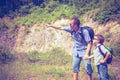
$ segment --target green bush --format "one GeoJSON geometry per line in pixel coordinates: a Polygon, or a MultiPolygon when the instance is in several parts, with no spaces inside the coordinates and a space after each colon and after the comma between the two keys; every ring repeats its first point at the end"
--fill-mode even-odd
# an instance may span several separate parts
{"type": "Polygon", "coordinates": [[[97,14],[96,15],[93,19],[94,21],[98,21],[100,24],[104,24],[111,19],[110,18],[111,13],[108,11],[103,11],[101,12],[100,12],[97,14]]]}
{"type": "Polygon", "coordinates": [[[119,5],[120,7],[120,1],[112,0],[108,0],[110,1],[101,1],[102,4],[100,4],[100,9],[94,17],[93,19],[94,21],[98,21],[100,24],[104,24],[110,20],[111,18],[112,20],[112,15],[117,14],[118,14],[118,12],[120,8],[119,5]]]}
{"type": "Polygon", "coordinates": [[[31,51],[28,55],[28,56],[31,62],[32,61],[37,61],[41,63],[39,64],[46,65],[64,65],[68,64],[71,60],[71,56],[66,54],[67,53],[63,50],[57,47],[58,48],[54,48],[50,51],[42,53],[38,53],[37,51],[31,51]]]}
{"type": "Polygon", "coordinates": [[[9,48],[8,48],[4,46],[1,46],[0,44],[0,64],[6,64],[10,62],[13,62],[15,59],[15,55],[14,55],[10,52],[9,48]]]}
{"type": "Polygon", "coordinates": [[[114,52],[114,56],[116,56],[119,60],[120,56],[120,48],[119,50],[120,44],[120,39],[119,37],[117,41],[112,40],[110,45],[112,46],[114,52]]]}
{"type": "Polygon", "coordinates": [[[107,46],[111,47],[112,49],[113,47],[113,53],[114,51],[113,56],[114,56],[118,58],[120,58],[120,54],[119,56],[120,52],[120,48],[119,50],[120,44],[120,35],[119,37],[120,33],[115,33],[117,34],[113,33],[109,33],[109,32],[105,34],[104,33],[105,39],[106,42],[107,40],[107,46]],[[112,39],[111,40],[111,38],[112,38],[112,39]]]}
{"type": "Polygon", "coordinates": [[[20,16],[24,16],[25,15],[30,14],[30,10],[34,5],[31,3],[27,4],[29,5],[24,5],[19,8],[21,9],[18,9],[18,14],[19,12],[20,16]]]}

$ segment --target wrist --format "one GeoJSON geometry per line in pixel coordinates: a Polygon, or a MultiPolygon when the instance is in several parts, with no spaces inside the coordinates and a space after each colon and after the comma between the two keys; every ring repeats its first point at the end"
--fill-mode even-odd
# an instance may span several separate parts
{"type": "Polygon", "coordinates": [[[90,57],[87,58],[90,59],[90,57]]]}
{"type": "Polygon", "coordinates": [[[106,62],[106,59],[104,57],[103,61],[106,62]]]}

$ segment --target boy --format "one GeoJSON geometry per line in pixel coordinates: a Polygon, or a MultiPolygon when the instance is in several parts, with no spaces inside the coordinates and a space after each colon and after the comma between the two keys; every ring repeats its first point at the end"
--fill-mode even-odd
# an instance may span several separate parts
{"type": "MultiPolygon", "coordinates": [[[[104,37],[101,35],[98,34],[94,36],[93,43],[95,47],[93,51],[94,54],[87,58],[89,59],[94,57],[94,62],[97,67],[99,79],[97,80],[109,80],[108,69],[106,61],[110,55],[110,52],[105,48],[103,44],[104,40],[104,37]],[[100,52],[100,48],[101,50],[104,54],[106,54],[104,58],[103,56],[100,52]]],[[[85,58],[83,59],[88,59],[86,58],[85,58]]]]}

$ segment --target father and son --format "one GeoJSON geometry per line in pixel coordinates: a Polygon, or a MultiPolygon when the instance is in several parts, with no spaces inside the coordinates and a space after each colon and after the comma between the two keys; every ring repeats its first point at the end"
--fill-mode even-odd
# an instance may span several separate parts
{"type": "Polygon", "coordinates": [[[81,28],[81,24],[79,18],[75,17],[74,17],[70,19],[70,26],[66,27],[60,27],[46,24],[48,25],[45,26],[60,30],[63,30],[70,33],[72,37],[74,42],[72,50],[73,55],[72,66],[73,76],[73,80],[78,80],[78,73],[80,70],[80,64],[82,60],[84,62],[84,66],[86,73],[87,79],[85,80],[92,80],[92,75],[93,71],[91,66],[91,62],[90,59],[93,58],[94,58],[94,64],[96,65],[98,72],[98,80],[110,80],[109,78],[108,71],[108,67],[106,61],[109,56],[110,56],[110,52],[107,50],[103,44],[104,40],[104,37],[102,35],[98,34],[94,35],[93,41],[90,37],[90,35],[88,31],[89,30],[83,29],[81,28]],[[103,57],[99,50],[99,45],[101,49],[104,54],[107,54],[105,55],[107,56],[103,57]],[[92,46],[95,48],[92,50],[93,54],[91,55],[90,56],[92,46]],[[83,36],[80,35],[82,34],[83,36]]]}

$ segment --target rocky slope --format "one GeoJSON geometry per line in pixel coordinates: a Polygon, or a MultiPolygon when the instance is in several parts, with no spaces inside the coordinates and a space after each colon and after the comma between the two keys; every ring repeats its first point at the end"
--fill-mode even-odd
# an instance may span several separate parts
{"type": "MultiPolygon", "coordinates": [[[[55,30],[51,28],[48,28],[44,25],[38,24],[36,24],[34,25],[29,28],[25,26],[18,26],[16,29],[12,30],[8,29],[2,30],[0,30],[0,41],[1,45],[2,45],[6,46],[15,51],[20,52],[40,51],[38,52],[42,51],[47,51],[47,50],[52,48],[55,47],[59,47],[65,50],[69,53],[71,53],[72,41],[72,40],[69,34],[63,31],[55,30]]],[[[105,37],[109,36],[113,38],[117,41],[118,39],[117,40],[116,35],[119,39],[120,29],[120,24],[116,21],[108,22],[107,24],[103,25],[98,25],[98,23],[93,21],[88,16],[85,20],[84,24],[81,25],[86,25],[90,26],[94,29],[95,33],[99,33],[104,35],[105,37]],[[113,36],[110,36],[111,35],[113,36]]],[[[51,24],[55,25],[59,25],[57,26],[65,25],[69,25],[69,20],[65,19],[60,19],[62,20],[58,20],[55,22],[51,24]]],[[[107,44],[107,41],[106,42],[107,44]]]]}

